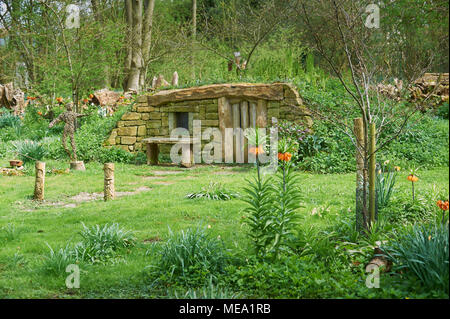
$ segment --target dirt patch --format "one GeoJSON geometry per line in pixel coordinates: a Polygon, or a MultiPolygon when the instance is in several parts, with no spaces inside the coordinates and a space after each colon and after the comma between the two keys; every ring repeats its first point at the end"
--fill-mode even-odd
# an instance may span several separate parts
{"type": "Polygon", "coordinates": [[[218,172],[213,172],[214,175],[234,175],[234,173],[227,171],[216,171],[218,172]]]}
{"type": "Polygon", "coordinates": [[[180,174],[184,172],[182,171],[171,171],[167,170],[169,171],[152,171],[153,174],[158,176],[169,175],[180,174]]]}
{"type": "Polygon", "coordinates": [[[168,186],[166,185],[171,185],[175,183],[176,182],[162,181],[157,181],[152,184],[159,185],[164,185],[168,186]]]}
{"type": "MultiPolygon", "coordinates": [[[[78,203],[78,202],[82,202],[99,200],[103,199],[104,195],[103,192],[95,193],[89,193],[83,192],[76,195],[74,196],[69,198],[69,199],[78,203]]],[[[142,192],[151,190],[151,188],[144,186],[138,188],[134,191],[115,192],[116,197],[120,197],[134,195],[139,193],[142,192]]]]}
{"type": "Polygon", "coordinates": [[[143,243],[150,244],[148,243],[158,242],[162,240],[159,236],[154,236],[156,237],[151,237],[143,240],[143,243]]]}
{"type": "Polygon", "coordinates": [[[165,177],[163,176],[144,176],[143,179],[145,180],[149,180],[162,179],[165,177]]]}

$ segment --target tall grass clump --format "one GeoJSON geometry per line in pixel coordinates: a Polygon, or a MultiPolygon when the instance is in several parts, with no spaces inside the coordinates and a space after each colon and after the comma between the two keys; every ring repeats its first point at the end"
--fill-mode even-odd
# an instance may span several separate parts
{"type": "Polygon", "coordinates": [[[214,182],[210,182],[209,186],[204,187],[198,192],[194,192],[186,195],[186,198],[193,199],[198,199],[200,198],[212,200],[224,200],[222,201],[230,200],[234,198],[239,197],[239,194],[228,191],[222,184],[214,182]]]}
{"type": "Polygon", "coordinates": [[[21,160],[25,163],[37,160],[38,161],[43,159],[47,155],[47,151],[41,143],[29,140],[25,140],[21,141],[17,141],[13,143],[15,151],[18,155],[21,160]]]}
{"type": "Polygon", "coordinates": [[[117,251],[123,248],[134,246],[136,240],[132,232],[120,228],[119,224],[115,223],[110,225],[106,224],[102,226],[97,225],[89,227],[83,224],[83,229],[80,233],[82,241],[75,246],[74,251],[77,260],[87,261],[92,263],[103,262],[115,256],[117,251]]]}
{"type": "Polygon", "coordinates": [[[376,186],[377,204],[379,209],[386,207],[389,202],[392,195],[393,194],[396,181],[397,173],[400,169],[398,166],[393,167],[393,168],[389,166],[389,161],[387,161],[380,165],[376,175],[376,186]]]}
{"type": "Polygon", "coordinates": [[[2,128],[19,126],[21,123],[20,117],[15,115],[8,111],[5,112],[0,114],[0,129],[2,128]]]}
{"type": "Polygon", "coordinates": [[[449,290],[449,231],[448,224],[438,224],[434,225],[420,226],[415,225],[407,231],[401,234],[389,245],[383,248],[385,254],[393,263],[398,270],[403,270],[407,276],[412,276],[419,280],[425,288],[443,291],[448,294],[449,290]]]}
{"type": "Polygon", "coordinates": [[[44,272],[50,274],[59,275],[65,272],[66,268],[69,264],[76,264],[76,258],[73,249],[67,244],[66,246],[55,250],[47,243],[50,250],[47,256],[44,257],[43,268],[44,272]]]}
{"type": "Polygon", "coordinates": [[[194,281],[201,277],[201,281],[210,277],[214,279],[223,272],[228,260],[225,248],[221,240],[209,236],[203,228],[190,229],[175,234],[169,229],[170,233],[170,237],[166,243],[157,251],[159,256],[156,267],[162,276],[168,276],[167,280],[176,279],[180,279],[187,282],[194,281]]]}

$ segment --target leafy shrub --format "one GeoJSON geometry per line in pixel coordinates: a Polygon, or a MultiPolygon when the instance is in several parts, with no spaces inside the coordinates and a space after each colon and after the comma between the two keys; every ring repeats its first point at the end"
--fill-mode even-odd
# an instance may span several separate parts
{"type": "Polygon", "coordinates": [[[224,245],[220,240],[209,236],[204,229],[200,228],[189,229],[176,235],[170,231],[170,237],[166,243],[159,247],[157,264],[156,267],[158,275],[168,281],[177,280],[181,280],[185,282],[203,282],[205,278],[211,277],[215,280],[218,275],[224,271],[228,259],[224,245]]]}
{"type": "Polygon", "coordinates": [[[98,225],[88,227],[83,224],[83,230],[80,234],[83,240],[75,246],[74,251],[77,260],[81,260],[88,261],[92,263],[103,262],[114,256],[119,249],[126,248],[135,245],[135,239],[132,233],[123,229],[116,223],[110,225],[106,224],[102,227],[98,225]]]}
{"type": "Polygon", "coordinates": [[[418,195],[413,202],[407,194],[401,194],[396,197],[386,206],[381,209],[380,213],[386,216],[387,220],[392,223],[411,223],[429,221],[433,220],[433,213],[434,209],[430,206],[432,205],[427,197],[418,195]]]}
{"type": "Polygon", "coordinates": [[[445,102],[438,108],[437,113],[438,116],[448,120],[449,118],[449,102],[445,102]]]}
{"type": "Polygon", "coordinates": [[[399,234],[395,240],[387,246],[383,247],[386,257],[392,261],[396,269],[405,271],[406,276],[416,277],[427,289],[444,290],[447,294],[449,290],[449,230],[448,225],[437,224],[432,226],[419,226],[415,225],[411,228],[399,234]]]}
{"type": "MultiPolygon", "coordinates": [[[[292,233],[296,218],[295,214],[300,205],[300,195],[297,187],[298,181],[291,164],[291,157],[296,148],[296,142],[285,138],[279,141],[278,148],[278,155],[281,165],[281,173],[277,175],[275,180],[270,178],[262,179],[260,171],[260,164],[258,156],[256,157],[257,175],[254,180],[248,182],[249,185],[244,190],[247,196],[243,199],[248,205],[244,210],[248,215],[244,222],[249,226],[250,230],[248,234],[253,243],[257,256],[263,258],[270,254],[275,260],[280,252],[288,248],[287,239],[292,233]]],[[[255,139],[254,145],[261,145],[257,131],[255,131],[255,135],[248,140],[255,139]]]]}
{"type": "Polygon", "coordinates": [[[239,197],[239,194],[231,192],[225,189],[223,185],[219,183],[214,182],[210,182],[210,183],[207,187],[203,187],[201,191],[188,194],[188,195],[185,196],[190,199],[195,199],[202,198],[212,200],[230,200],[233,198],[239,197]]]}
{"type": "Polygon", "coordinates": [[[19,126],[21,125],[21,121],[20,117],[13,114],[7,110],[5,112],[1,113],[0,114],[0,129],[10,127],[19,126]]]}
{"type": "Polygon", "coordinates": [[[18,154],[19,158],[25,163],[32,161],[39,161],[43,159],[46,155],[47,151],[41,143],[29,140],[22,141],[18,141],[13,143],[15,150],[18,154]]]}

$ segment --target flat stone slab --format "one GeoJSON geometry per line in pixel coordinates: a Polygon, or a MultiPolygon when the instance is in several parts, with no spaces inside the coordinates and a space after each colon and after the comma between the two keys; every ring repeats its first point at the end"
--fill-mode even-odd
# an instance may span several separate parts
{"type": "Polygon", "coordinates": [[[228,84],[215,84],[183,89],[164,90],[152,95],[147,96],[149,106],[156,106],[176,101],[184,101],[210,99],[216,99],[220,97],[237,98],[249,98],[279,101],[283,100],[284,96],[284,89],[287,85],[284,83],[262,84],[246,83],[228,84]]]}

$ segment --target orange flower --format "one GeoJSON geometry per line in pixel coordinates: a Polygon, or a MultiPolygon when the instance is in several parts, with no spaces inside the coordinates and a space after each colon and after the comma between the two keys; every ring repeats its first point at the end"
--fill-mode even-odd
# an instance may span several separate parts
{"type": "Polygon", "coordinates": [[[413,183],[418,181],[419,180],[418,177],[412,174],[411,174],[407,177],[408,181],[414,182],[413,183]]]}
{"type": "Polygon", "coordinates": [[[89,100],[86,98],[84,99],[83,100],[84,103],[88,103],[89,100]]]}
{"type": "Polygon", "coordinates": [[[261,144],[259,147],[251,147],[249,150],[249,152],[256,155],[265,153],[263,148],[261,144]]]}
{"type": "Polygon", "coordinates": [[[289,162],[291,160],[292,156],[292,154],[288,152],[284,154],[285,158],[285,161],[289,162]]]}
{"type": "Polygon", "coordinates": [[[89,98],[91,99],[95,96],[93,94],[89,94],[89,98]]]}
{"type": "Polygon", "coordinates": [[[42,116],[42,112],[40,111],[38,111],[37,114],[41,116],[42,116]]]}
{"type": "Polygon", "coordinates": [[[28,100],[32,100],[32,97],[31,96],[27,96],[26,100],[27,99],[28,100]]]}
{"type": "Polygon", "coordinates": [[[291,160],[292,156],[292,154],[288,152],[284,153],[278,153],[278,158],[279,160],[289,162],[291,160]]]}
{"type": "Polygon", "coordinates": [[[440,201],[437,201],[437,204],[440,209],[444,211],[447,211],[449,208],[449,203],[448,199],[447,201],[438,200],[440,201]]]}
{"type": "Polygon", "coordinates": [[[61,97],[57,97],[56,100],[58,103],[62,103],[63,102],[63,98],[61,97]]]}
{"type": "Polygon", "coordinates": [[[119,99],[122,100],[126,97],[123,96],[120,96],[119,99]]]}

